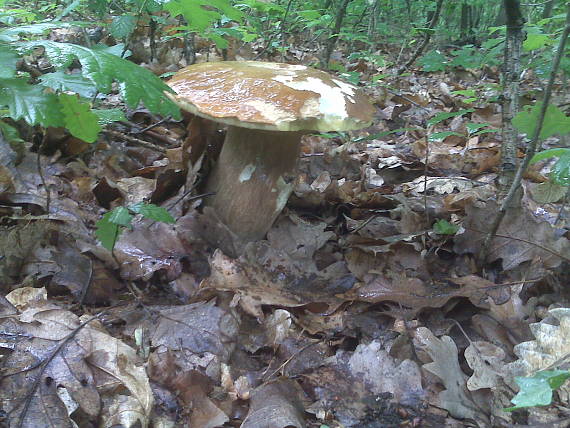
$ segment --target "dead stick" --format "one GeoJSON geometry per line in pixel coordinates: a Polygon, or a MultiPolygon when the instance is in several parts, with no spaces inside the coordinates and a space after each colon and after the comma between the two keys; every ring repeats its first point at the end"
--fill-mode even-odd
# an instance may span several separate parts
{"type": "Polygon", "coordinates": [[[112,130],[104,130],[103,132],[108,135],[125,141],[145,148],[159,152],[164,154],[166,153],[166,149],[162,147],[146,141],[136,138],[130,136],[120,132],[112,130]]]}

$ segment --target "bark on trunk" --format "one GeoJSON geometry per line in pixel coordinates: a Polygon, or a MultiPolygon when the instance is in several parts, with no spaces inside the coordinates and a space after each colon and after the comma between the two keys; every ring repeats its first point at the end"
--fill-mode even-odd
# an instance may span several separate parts
{"type": "Polygon", "coordinates": [[[502,118],[503,125],[502,134],[502,152],[500,185],[501,193],[505,194],[511,184],[517,165],[516,153],[518,144],[518,135],[512,124],[512,120],[519,109],[520,79],[521,66],[520,61],[524,37],[523,28],[525,21],[522,14],[518,0],[503,0],[506,14],[507,32],[505,43],[503,80],[504,84],[503,93],[502,118]]]}
{"type": "Polygon", "coordinates": [[[321,64],[324,69],[328,69],[329,62],[337,40],[341,29],[343,20],[345,16],[347,7],[351,0],[342,0],[342,2],[338,9],[335,22],[335,26],[332,30],[332,34],[327,41],[325,47],[325,51],[323,57],[322,64],[321,64]]]}

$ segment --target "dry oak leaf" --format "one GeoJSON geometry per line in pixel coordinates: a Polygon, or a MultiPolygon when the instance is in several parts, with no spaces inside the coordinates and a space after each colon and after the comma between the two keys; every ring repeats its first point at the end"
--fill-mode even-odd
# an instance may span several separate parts
{"type": "Polygon", "coordinates": [[[433,362],[424,365],[423,368],[440,378],[446,390],[439,393],[439,401],[437,405],[447,410],[451,416],[463,419],[467,418],[475,420],[479,420],[483,417],[483,412],[467,393],[466,385],[467,377],[463,372],[459,366],[457,346],[449,336],[443,336],[439,339],[428,329],[424,327],[420,327],[416,331],[414,342],[428,353],[433,362]]]}
{"type": "Polygon", "coordinates": [[[351,297],[355,300],[375,303],[387,301],[392,301],[417,311],[426,307],[443,307],[451,298],[465,297],[469,299],[473,305],[483,308],[488,308],[488,299],[489,287],[495,284],[475,280],[476,276],[461,277],[453,281],[463,286],[459,288],[444,284],[440,284],[436,287],[426,283],[418,278],[407,277],[405,274],[391,273],[384,275],[374,275],[361,287],[346,294],[347,297],[351,297]]]}
{"type": "Polygon", "coordinates": [[[488,342],[478,341],[470,344],[465,350],[464,355],[467,362],[473,370],[473,375],[467,380],[467,388],[471,391],[486,388],[492,389],[502,384],[502,380],[505,375],[505,364],[504,360],[506,356],[505,351],[501,348],[488,342]]]}
{"type": "MultiPolygon", "coordinates": [[[[563,259],[555,254],[566,255],[570,254],[570,240],[558,236],[554,227],[545,221],[536,218],[527,209],[508,210],[505,220],[498,229],[498,235],[493,239],[487,258],[488,263],[501,259],[504,271],[514,269],[522,263],[535,260],[541,260],[544,267],[550,269],[558,267],[563,259]]],[[[467,232],[456,236],[454,250],[459,254],[471,253],[478,254],[482,243],[491,225],[490,218],[494,218],[497,208],[495,201],[489,201],[483,207],[471,206],[466,209],[467,216],[463,225],[467,232]]]]}
{"type": "Polygon", "coordinates": [[[519,358],[519,359],[507,365],[507,369],[514,376],[529,376],[541,370],[550,369],[554,369],[566,362],[570,355],[570,308],[558,308],[549,310],[549,314],[555,319],[552,322],[558,321],[558,325],[553,325],[543,320],[542,322],[530,324],[530,329],[536,339],[533,341],[522,342],[514,347],[514,352],[519,358]]]}
{"type": "Polygon", "coordinates": [[[211,303],[199,302],[193,304],[164,308],[159,311],[159,317],[151,334],[151,342],[154,347],[164,346],[171,350],[178,351],[182,350],[197,354],[211,353],[220,357],[222,361],[228,361],[234,348],[239,328],[240,320],[239,316],[232,310],[225,310],[211,303]]]}
{"type": "MultiPolygon", "coordinates": [[[[247,258],[243,256],[237,260],[231,259],[217,249],[210,260],[211,275],[201,283],[200,288],[204,290],[211,289],[234,291],[239,297],[239,303],[246,312],[260,319],[265,318],[261,305],[273,305],[285,307],[296,307],[315,302],[327,304],[329,309],[322,312],[331,313],[346,300],[336,296],[327,287],[335,288],[336,284],[341,284],[344,277],[337,275],[337,281],[327,277],[328,272],[320,271],[322,275],[315,273],[298,276],[301,271],[293,264],[289,256],[273,249],[264,241],[259,241],[248,247],[257,251],[256,255],[247,258]],[[267,257],[261,258],[264,251],[267,257]]],[[[315,263],[311,259],[309,265],[315,263]]]]}
{"type": "Polygon", "coordinates": [[[125,427],[146,427],[153,403],[153,397],[145,370],[139,363],[135,350],[111,336],[92,318],[87,323],[69,311],[57,307],[44,300],[39,302],[31,301],[20,314],[0,319],[0,329],[3,333],[0,348],[5,355],[1,361],[0,406],[8,414],[10,426],[34,427],[43,426],[76,427],[70,416],[79,407],[86,418],[93,421],[99,420],[100,426],[107,427],[120,424],[125,427]]]}

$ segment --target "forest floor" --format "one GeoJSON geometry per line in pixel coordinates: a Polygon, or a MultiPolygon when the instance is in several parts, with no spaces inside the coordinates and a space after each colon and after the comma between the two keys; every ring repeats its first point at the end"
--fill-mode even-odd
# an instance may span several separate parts
{"type": "MultiPolygon", "coordinates": [[[[356,427],[569,426],[568,390],[562,387],[551,406],[506,413],[518,389],[513,377],[546,367],[570,353],[566,330],[570,315],[568,305],[570,245],[567,214],[561,209],[566,189],[549,184],[544,162],[532,167],[524,179],[522,205],[511,209],[492,244],[484,265],[476,258],[496,210],[496,180],[500,162],[501,128],[499,70],[491,68],[393,76],[363,60],[344,66],[360,73],[377,110],[373,126],[357,132],[305,136],[299,165],[300,174],[293,195],[264,240],[249,244],[240,258],[231,258],[202,239],[204,230],[216,230],[223,239],[231,239],[213,217],[202,215],[200,194],[215,148],[190,165],[183,154],[197,141],[186,137],[187,122],[162,121],[142,109],[128,112],[127,119],[90,146],[58,130],[48,130],[42,154],[31,140],[19,155],[0,141],[0,157],[11,160],[0,169],[2,191],[0,247],[0,346],[4,393],[12,397],[13,407],[2,416],[28,421],[23,426],[88,426],[105,425],[169,427],[356,427]],[[177,222],[171,225],[137,217],[121,234],[112,254],[98,243],[94,231],[101,216],[111,208],[145,201],[166,207],[177,222]],[[46,209],[46,186],[50,193],[49,213],[46,209]],[[372,75],[384,74],[372,85],[372,75]]],[[[530,95],[538,84],[530,72],[521,83],[530,95]]],[[[560,144],[554,137],[546,144],[560,144]]]]}

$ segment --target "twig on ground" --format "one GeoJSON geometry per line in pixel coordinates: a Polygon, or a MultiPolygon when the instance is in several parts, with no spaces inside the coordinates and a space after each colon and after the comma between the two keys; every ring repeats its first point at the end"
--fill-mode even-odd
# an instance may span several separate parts
{"type": "Polygon", "coordinates": [[[152,150],[165,154],[166,153],[166,149],[162,147],[146,141],[136,138],[130,136],[120,132],[108,129],[103,131],[104,133],[108,135],[125,141],[129,143],[133,144],[152,150]]]}

